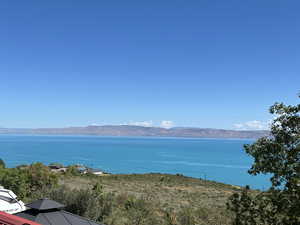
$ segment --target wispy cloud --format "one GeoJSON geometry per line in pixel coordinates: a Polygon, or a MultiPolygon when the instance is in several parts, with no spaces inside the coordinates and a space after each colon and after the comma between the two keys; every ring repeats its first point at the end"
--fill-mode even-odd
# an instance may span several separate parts
{"type": "Polygon", "coordinates": [[[169,128],[174,127],[174,122],[173,121],[163,120],[165,121],[161,121],[160,126],[161,127],[169,129],[169,128]]]}
{"type": "Polygon", "coordinates": [[[269,122],[265,122],[256,120],[251,120],[253,121],[249,121],[242,123],[237,123],[233,125],[234,128],[238,130],[265,130],[269,129],[269,124],[270,124],[269,122]]]}
{"type": "Polygon", "coordinates": [[[140,126],[147,127],[160,127],[168,129],[174,127],[174,122],[169,120],[164,120],[159,123],[155,123],[151,120],[147,120],[145,121],[132,121],[121,124],[122,125],[140,126]]]}
{"type": "Polygon", "coordinates": [[[150,127],[154,126],[153,121],[149,120],[151,121],[131,121],[127,123],[121,125],[128,125],[137,126],[150,127]]]}

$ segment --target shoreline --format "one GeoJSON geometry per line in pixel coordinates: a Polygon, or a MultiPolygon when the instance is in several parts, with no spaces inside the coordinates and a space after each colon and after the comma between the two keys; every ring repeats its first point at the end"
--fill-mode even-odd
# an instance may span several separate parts
{"type": "Polygon", "coordinates": [[[135,139],[163,139],[170,140],[174,139],[193,140],[240,140],[253,141],[258,140],[255,138],[230,138],[222,137],[224,138],[218,137],[187,137],[177,136],[179,137],[171,136],[113,136],[97,135],[89,134],[91,135],[85,134],[28,134],[16,133],[6,134],[0,133],[0,137],[3,136],[22,137],[22,136],[27,137],[73,137],[102,138],[106,138],[135,139]]]}

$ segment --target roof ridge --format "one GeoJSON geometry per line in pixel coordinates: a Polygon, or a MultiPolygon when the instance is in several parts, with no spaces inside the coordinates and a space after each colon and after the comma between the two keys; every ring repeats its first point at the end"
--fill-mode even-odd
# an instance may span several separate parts
{"type": "Polygon", "coordinates": [[[98,222],[92,220],[79,215],[75,214],[72,213],[64,210],[60,210],[62,211],[73,216],[75,216],[84,220],[88,221],[90,223],[91,222],[96,223],[100,225],[104,225],[103,224],[99,224],[98,222]]]}
{"type": "MultiPolygon", "coordinates": [[[[53,225],[52,224],[48,218],[47,217],[47,216],[42,213],[41,212],[41,216],[43,216],[49,223],[49,224],[53,225]]],[[[37,218],[39,215],[36,217],[37,218]]]]}
{"type": "MultiPolygon", "coordinates": [[[[72,224],[67,218],[64,214],[65,213],[61,213],[61,215],[65,218],[68,223],[72,225],[72,224]]],[[[65,210],[60,210],[63,211],[65,210]]]]}
{"type": "Polygon", "coordinates": [[[25,205],[28,207],[34,209],[41,210],[39,211],[50,209],[60,209],[65,207],[66,206],[62,204],[53,200],[44,198],[46,199],[40,199],[32,202],[28,204],[25,205]]]}

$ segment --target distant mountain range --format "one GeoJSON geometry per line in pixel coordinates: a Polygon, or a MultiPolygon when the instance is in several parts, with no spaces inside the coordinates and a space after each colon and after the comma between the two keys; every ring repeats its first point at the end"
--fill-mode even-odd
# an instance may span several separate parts
{"type": "Polygon", "coordinates": [[[269,131],[263,130],[259,131],[241,130],[209,129],[211,128],[195,128],[177,127],[168,129],[157,127],[148,127],[125,125],[106,125],[104,126],[97,126],[77,127],[55,128],[39,128],[35,129],[7,128],[0,128],[0,134],[33,134],[40,135],[38,134],[51,135],[84,135],[107,136],[137,136],[160,137],[178,137],[201,138],[247,138],[256,139],[265,136],[269,135],[269,131]]]}

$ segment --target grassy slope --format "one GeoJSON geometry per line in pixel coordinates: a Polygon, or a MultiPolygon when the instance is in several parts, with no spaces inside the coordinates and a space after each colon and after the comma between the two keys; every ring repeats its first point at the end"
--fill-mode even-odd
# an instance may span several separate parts
{"type": "Polygon", "coordinates": [[[80,176],[65,178],[61,180],[61,183],[71,188],[86,188],[90,187],[98,181],[102,183],[105,192],[112,192],[118,194],[132,195],[139,198],[143,197],[154,203],[159,208],[171,208],[177,211],[184,207],[189,207],[195,209],[203,209],[210,219],[223,221],[223,224],[229,224],[230,217],[228,212],[226,210],[226,203],[229,196],[236,192],[240,191],[240,188],[235,186],[209,181],[174,175],[160,174],[133,174],[131,175],[113,175],[97,177],[95,176],[80,176]]]}

